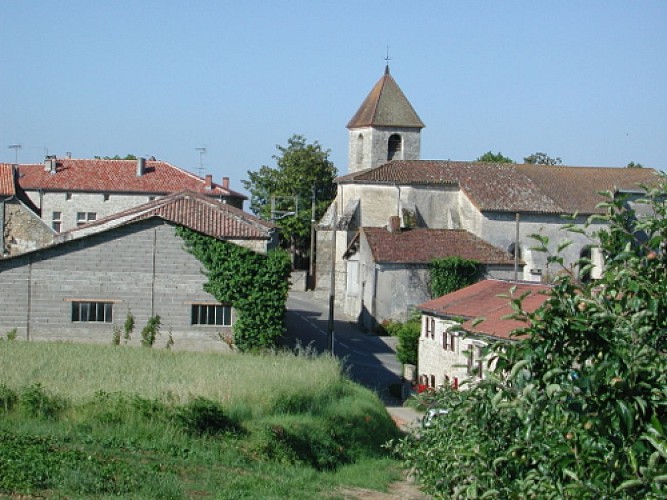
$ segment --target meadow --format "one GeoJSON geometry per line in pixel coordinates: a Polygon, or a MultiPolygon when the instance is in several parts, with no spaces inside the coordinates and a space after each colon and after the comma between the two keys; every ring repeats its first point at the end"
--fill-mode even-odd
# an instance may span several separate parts
{"type": "Polygon", "coordinates": [[[376,394],[349,381],[334,358],[290,353],[248,355],[177,352],[140,347],[53,343],[36,343],[2,340],[0,344],[0,495],[81,498],[189,498],[200,495],[215,498],[338,498],[346,488],[359,487],[382,490],[402,475],[399,466],[382,445],[399,433],[376,394]]]}

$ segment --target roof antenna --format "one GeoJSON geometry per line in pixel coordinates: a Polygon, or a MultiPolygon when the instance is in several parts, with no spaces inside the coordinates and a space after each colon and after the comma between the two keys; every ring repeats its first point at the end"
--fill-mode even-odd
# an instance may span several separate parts
{"type": "Polygon", "coordinates": [[[206,152],[206,148],[207,147],[203,146],[202,147],[198,147],[194,148],[199,152],[199,164],[198,171],[199,177],[202,177],[203,171],[204,170],[203,165],[203,156],[206,152]]]}
{"type": "Polygon", "coordinates": [[[21,144],[13,144],[8,146],[9,149],[14,149],[15,153],[15,164],[18,165],[18,159],[19,151],[22,147],[21,144]]]}
{"type": "Polygon", "coordinates": [[[385,62],[386,60],[385,74],[389,74],[389,62],[391,59],[389,56],[389,45],[387,45],[386,48],[386,53],[385,62]]]}

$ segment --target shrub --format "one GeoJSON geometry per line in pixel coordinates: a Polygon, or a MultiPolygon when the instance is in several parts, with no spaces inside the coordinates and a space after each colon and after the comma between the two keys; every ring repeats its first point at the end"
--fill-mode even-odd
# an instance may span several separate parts
{"type": "Polygon", "coordinates": [[[30,386],[23,391],[20,396],[20,404],[29,415],[34,417],[50,419],[56,419],[62,411],[66,409],[68,405],[65,399],[55,395],[49,394],[46,390],[42,388],[41,384],[37,383],[30,386]]]}
{"type": "Polygon", "coordinates": [[[239,425],[225,414],[221,405],[214,401],[202,397],[198,397],[189,403],[179,408],[176,412],[176,420],[180,427],[188,433],[198,435],[212,435],[224,432],[237,432],[241,429],[239,425]]]}
{"type": "Polygon", "coordinates": [[[438,297],[455,291],[475,283],[478,281],[481,274],[482,268],[479,262],[458,257],[449,257],[433,260],[429,266],[431,279],[431,291],[433,297],[438,297]]]}
{"type": "Polygon", "coordinates": [[[142,330],[141,334],[142,338],[141,344],[145,347],[152,347],[156,341],[156,337],[159,335],[161,323],[161,319],[159,315],[155,315],[157,316],[150,317],[146,326],[142,330]]]}

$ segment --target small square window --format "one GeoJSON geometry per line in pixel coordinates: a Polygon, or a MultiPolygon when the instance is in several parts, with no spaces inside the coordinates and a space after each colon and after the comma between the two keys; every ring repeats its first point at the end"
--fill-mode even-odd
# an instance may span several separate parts
{"type": "Polygon", "coordinates": [[[106,193],[103,196],[103,200],[105,201],[109,201],[110,198],[110,194],[106,193]]]}
{"type": "Polygon", "coordinates": [[[89,222],[95,221],[96,219],[96,213],[94,212],[77,212],[77,226],[80,226],[89,222]]]}
{"type": "Polygon", "coordinates": [[[72,198],[72,193],[69,192],[65,194],[65,199],[67,200],[71,200],[72,198]]]}

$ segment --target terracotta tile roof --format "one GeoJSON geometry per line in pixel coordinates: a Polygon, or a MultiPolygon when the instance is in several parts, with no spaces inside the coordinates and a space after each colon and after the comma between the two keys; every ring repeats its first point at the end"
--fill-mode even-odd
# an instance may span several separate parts
{"type": "Polygon", "coordinates": [[[347,125],[348,129],[372,126],[378,127],[387,126],[397,126],[411,128],[425,128],[423,123],[391,75],[387,66],[385,73],[375,85],[353,117],[347,125]]]}
{"type": "Polygon", "coordinates": [[[19,166],[19,183],[25,190],[34,190],[108,192],[166,194],[186,190],[203,193],[214,196],[227,196],[247,199],[244,195],[228,189],[217,183],[212,183],[212,189],[206,189],[206,180],[166,162],[162,161],[146,160],[143,175],[137,176],[137,160],[70,159],[58,159],[55,173],[51,173],[43,164],[27,164],[19,166]]]}
{"type": "Polygon", "coordinates": [[[579,167],[505,164],[424,160],[392,161],[377,167],[339,177],[336,181],[340,184],[352,183],[434,185],[457,185],[481,211],[522,212],[569,214],[576,212],[583,214],[599,213],[595,206],[604,199],[597,193],[601,191],[613,191],[617,189],[638,189],[641,184],[654,184],[658,181],[657,171],[647,168],[579,167]]]}
{"type": "Polygon", "coordinates": [[[14,173],[12,165],[8,164],[0,164],[0,196],[11,196],[16,194],[15,184],[14,179],[14,173]]]}
{"type": "Polygon", "coordinates": [[[112,215],[83,226],[62,233],[62,239],[66,240],[85,236],[112,228],[153,217],[158,217],[219,239],[230,240],[269,240],[275,226],[269,222],[260,219],[237,208],[214,199],[200,193],[188,192],[179,192],[156,200],[112,215]]]}
{"type": "Polygon", "coordinates": [[[404,263],[423,264],[428,263],[435,259],[454,256],[477,261],[484,264],[490,264],[513,265],[514,259],[510,254],[491,245],[467,231],[459,229],[425,229],[421,228],[389,232],[386,228],[365,227],[360,230],[366,238],[371,249],[374,261],[380,263],[404,263]]]}
{"type": "Polygon", "coordinates": [[[462,325],[465,330],[469,332],[501,338],[510,338],[510,333],[517,329],[527,327],[525,323],[515,320],[504,318],[513,312],[508,296],[511,289],[515,287],[513,297],[519,297],[527,293],[529,294],[523,301],[523,309],[532,313],[548,299],[548,293],[551,287],[547,285],[523,282],[517,283],[495,280],[483,280],[473,285],[421,304],[417,308],[425,313],[442,317],[461,317],[467,319],[462,325]],[[473,327],[473,321],[479,317],[485,320],[473,327]],[[498,296],[503,294],[507,297],[498,296]]]}

